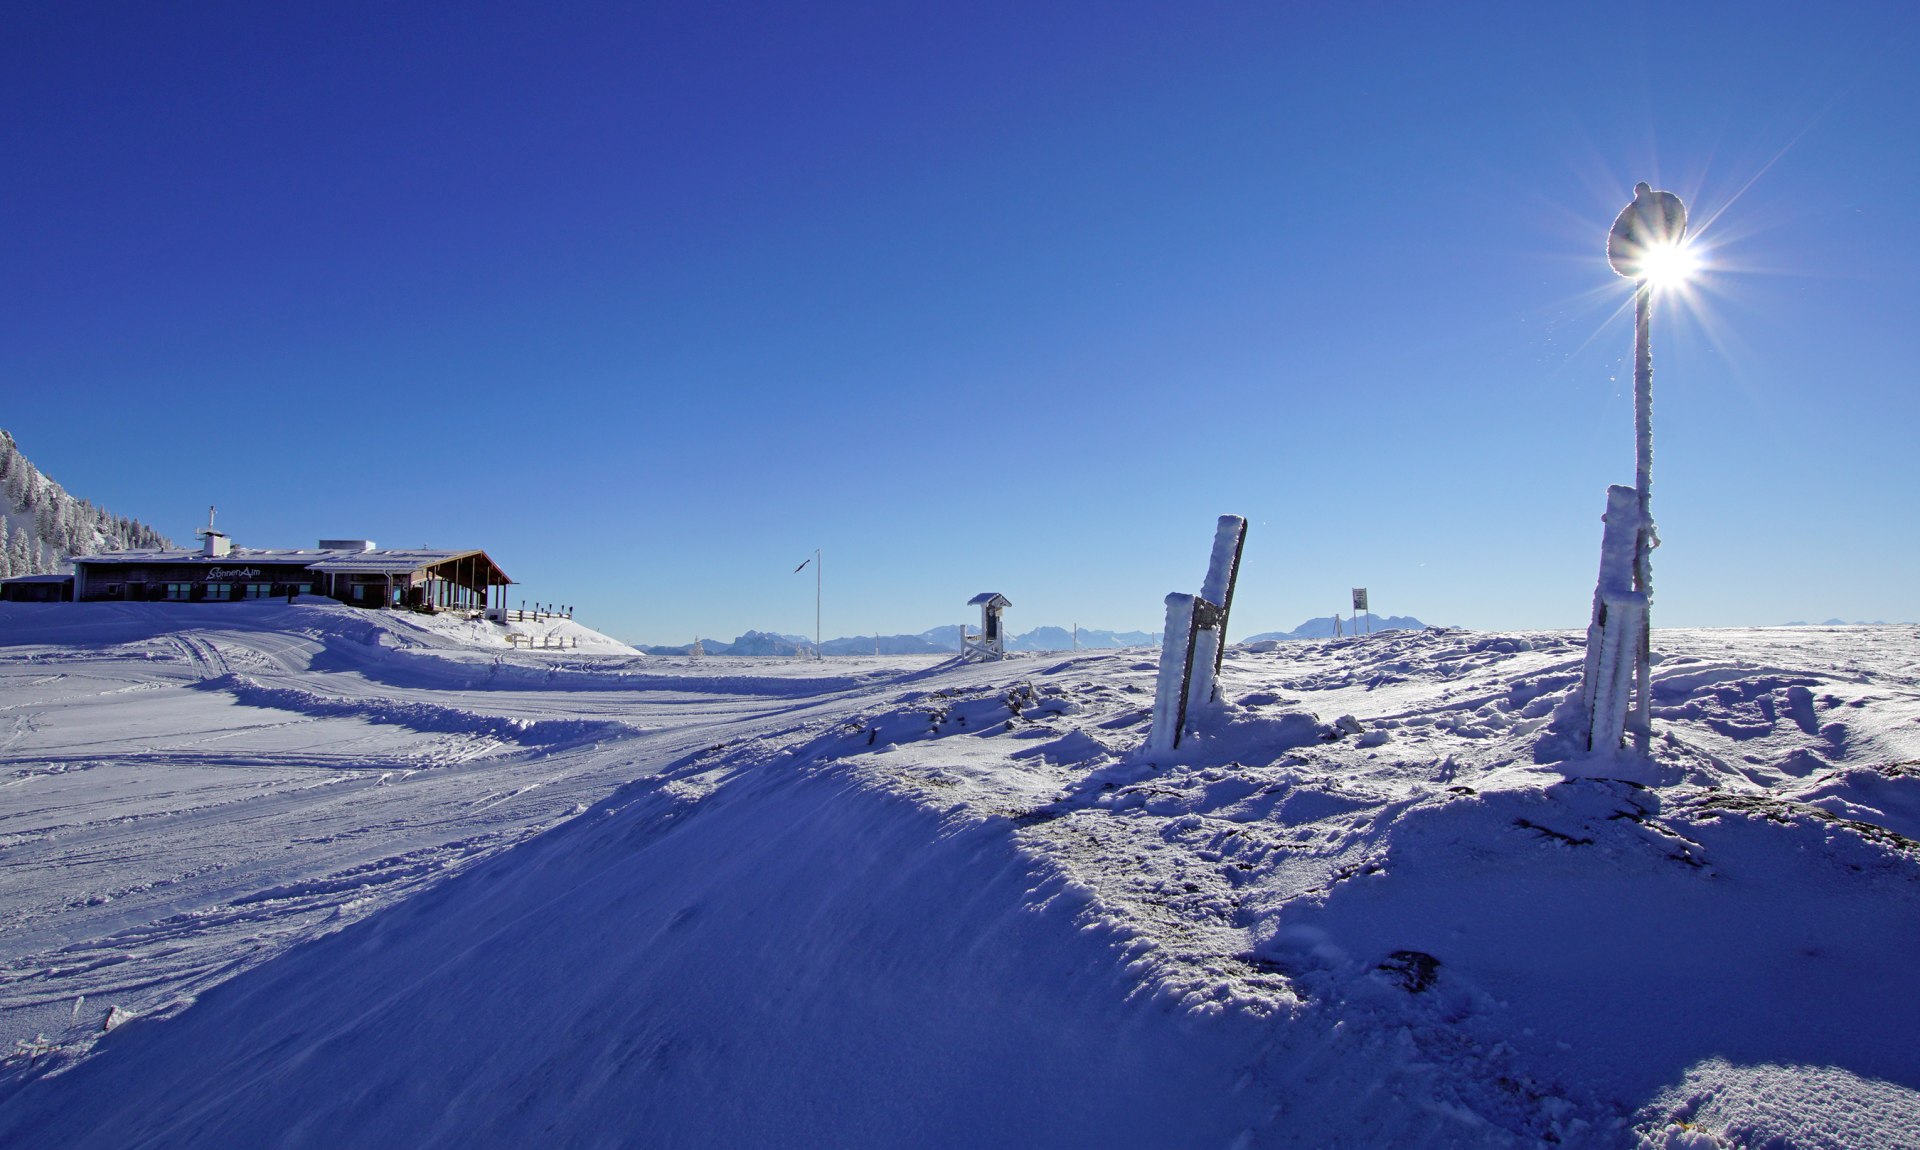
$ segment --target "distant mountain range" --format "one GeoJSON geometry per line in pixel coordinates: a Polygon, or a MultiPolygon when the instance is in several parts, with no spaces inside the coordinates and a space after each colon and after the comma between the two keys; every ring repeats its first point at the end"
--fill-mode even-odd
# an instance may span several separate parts
{"type": "MultiPolygon", "coordinates": [[[[843,637],[822,641],[821,648],[825,655],[858,655],[879,653],[884,655],[957,653],[960,649],[960,626],[944,625],[917,634],[871,635],[843,637]]],[[[702,653],[713,655],[791,655],[812,653],[812,638],[755,631],[750,631],[731,642],[701,640],[702,653]]],[[[1007,639],[1008,650],[1032,652],[1072,650],[1076,644],[1073,630],[1045,625],[1007,639]]],[[[1137,631],[1118,632],[1098,629],[1080,629],[1077,646],[1084,649],[1107,649],[1158,643],[1157,634],[1137,631]]],[[[682,655],[691,653],[692,644],[639,646],[643,652],[660,655],[682,655]]]]}
{"type": "MultiPolygon", "coordinates": [[[[701,654],[755,656],[793,656],[811,653],[814,644],[811,638],[750,630],[731,642],[703,639],[693,643],[676,646],[650,645],[634,645],[647,654],[662,655],[691,655],[697,644],[701,654]]],[[[832,643],[822,645],[830,648],[832,643]]]]}
{"type": "MultiPolygon", "coordinates": [[[[946,625],[915,634],[840,637],[820,643],[823,654],[833,656],[857,655],[950,654],[960,651],[960,626],[946,625]]],[[[812,638],[751,630],[730,642],[707,639],[700,640],[701,653],[709,655],[762,656],[794,656],[812,653],[812,638]]],[[[1043,625],[1007,639],[1008,650],[1022,652],[1049,652],[1075,650],[1076,636],[1071,629],[1043,625]]],[[[1080,629],[1077,635],[1078,649],[1109,649],[1157,645],[1161,638],[1156,632],[1080,629]]],[[[1243,642],[1323,638],[1334,636],[1334,618],[1310,619],[1290,632],[1271,632],[1250,636],[1243,642]]],[[[1422,629],[1427,625],[1410,616],[1370,617],[1372,630],[1422,629]]],[[[638,649],[653,655],[688,655],[694,644],[678,645],[641,645],[638,649]]],[[[1341,620],[1343,632],[1351,635],[1351,620],[1341,620]]]]}
{"type": "MultiPolygon", "coordinates": [[[[1076,641],[1073,631],[1055,626],[1042,626],[1008,640],[1009,649],[1023,651],[1054,651],[1075,649],[1076,641]]],[[[1109,649],[1155,644],[1159,642],[1159,634],[1139,631],[1118,632],[1096,629],[1082,629],[1078,631],[1077,644],[1079,648],[1109,649]]]]}
{"type": "MultiPolygon", "coordinates": [[[[1336,634],[1336,617],[1328,616],[1308,620],[1291,631],[1262,633],[1246,637],[1242,642],[1256,642],[1268,640],[1291,640],[1329,638],[1336,634]]],[[[1369,614],[1361,617],[1359,630],[1363,632],[1401,629],[1424,630],[1428,625],[1411,616],[1380,617],[1369,614]]],[[[1340,618],[1338,622],[1340,634],[1352,635],[1355,631],[1353,618],[1340,618]]]]}
{"type": "MultiPolygon", "coordinates": [[[[876,650],[885,655],[958,653],[960,647],[957,626],[945,626],[916,635],[856,636],[825,640],[819,645],[826,655],[849,655],[874,654],[876,650]]],[[[814,643],[811,637],[749,631],[730,642],[708,639],[699,640],[700,653],[707,655],[755,656],[793,656],[813,653],[814,643]]],[[[678,645],[638,645],[641,651],[655,655],[687,655],[693,653],[694,644],[678,645]]]]}

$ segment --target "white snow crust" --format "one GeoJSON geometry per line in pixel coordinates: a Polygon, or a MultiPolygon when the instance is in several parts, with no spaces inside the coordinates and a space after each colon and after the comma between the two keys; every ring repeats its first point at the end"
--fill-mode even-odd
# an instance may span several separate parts
{"type": "Polygon", "coordinates": [[[1198,709],[1201,732],[1164,755],[1142,749],[1156,666],[1147,649],[965,664],[929,657],[798,660],[642,657],[608,639],[565,651],[513,650],[487,625],[308,605],[0,604],[0,1035],[0,1145],[1314,1146],[1883,1147],[1920,1145],[1920,993],[1920,632],[1910,626],[1656,632],[1653,760],[1568,758],[1581,635],[1398,631],[1227,653],[1220,704],[1198,709]]]}

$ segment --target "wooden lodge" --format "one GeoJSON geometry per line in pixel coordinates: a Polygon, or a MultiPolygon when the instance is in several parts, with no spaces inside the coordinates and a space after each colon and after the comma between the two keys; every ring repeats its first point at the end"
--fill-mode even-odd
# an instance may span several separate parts
{"type": "Polygon", "coordinates": [[[318,594],[357,606],[481,612],[506,610],[506,590],[513,582],[482,550],[380,549],[366,540],[322,540],[315,549],[261,549],[233,547],[224,535],[207,530],[199,550],[128,550],[73,557],[73,600],[78,601],[144,601],[219,602],[266,599],[318,594]]]}

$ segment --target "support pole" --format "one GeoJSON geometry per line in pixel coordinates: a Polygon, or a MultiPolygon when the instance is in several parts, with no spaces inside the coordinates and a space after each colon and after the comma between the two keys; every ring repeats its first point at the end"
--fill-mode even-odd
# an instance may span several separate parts
{"type": "Polygon", "coordinates": [[[1217,676],[1223,661],[1226,629],[1246,532],[1246,521],[1240,516],[1226,515],[1218,518],[1207,574],[1199,596],[1175,592],[1166,597],[1166,617],[1152,718],[1147,740],[1148,749],[1162,753],[1176,749],[1185,733],[1191,708],[1212,703],[1217,699],[1217,676]]]}
{"type": "Polygon", "coordinates": [[[1191,700],[1202,704],[1214,701],[1218,697],[1217,678],[1224,657],[1226,629],[1237,572],[1246,537],[1246,521],[1241,516],[1225,515],[1218,518],[1207,574],[1199,598],[1215,610],[1200,613],[1207,616],[1195,634],[1193,656],[1194,673],[1190,690],[1191,700]]]}
{"type": "Polygon", "coordinates": [[[1639,523],[1636,541],[1633,588],[1642,598],[1637,646],[1634,707],[1631,724],[1637,750],[1647,753],[1651,740],[1650,681],[1651,550],[1658,545],[1650,509],[1652,452],[1651,406],[1652,402],[1652,367],[1650,337],[1652,286],[1645,278],[1637,283],[1635,299],[1635,385],[1636,485],[1639,523]]]}
{"type": "Polygon", "coordinates": [[[1147,741],[1148,748],[1159,753],[1178,748],[1187,709],[1188,686],[1193,665],[1194,610],[1196,596],[1175,592],[1166,596],[1166,619],[1156,683],[1155,699],[1147,741]]]}

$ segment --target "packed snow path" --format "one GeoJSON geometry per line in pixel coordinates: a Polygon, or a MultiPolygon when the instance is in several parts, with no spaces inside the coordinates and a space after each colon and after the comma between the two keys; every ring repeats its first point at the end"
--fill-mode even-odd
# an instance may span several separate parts
{"type": "Polygon", "coordinates": [[[1463,1145],[1912,1145],[1920,1140],[1920,1004],[1909,975],[1920,927],[1920,644],[1912,627],[1658,633],[1655,760],[1561,761],[1553,718],[1577,679],[1582,650],[1569,634],[1391,633],[1228,656],[1225,706],[1164,762],[1138,755],[1155,667],[1141,652],[1031,658],[968,668],[903,659],[794,663],[503,656],[407,622],[334,608],[30,608],[0,617],[6,715],[4,1014],[23,1043],[0,1090],[0,1139],[77,1145],[1463,1145]]]}
{"type": "Polygon", "coordinates": [[[0,1038],[9,1049],[100,1020],[110,1003],[139,1014],[192,994],[322,928],[332,928],[581,810],[620,784],[726,730],[754,730],[846,689],[861,676],[783,677],[737,674],[725,683],[635,670],[653,663],[550,652],[485,652],[405,616],[381,617],[338,607],[89,605],[0,607],[0,857],[0,1038]]]}

